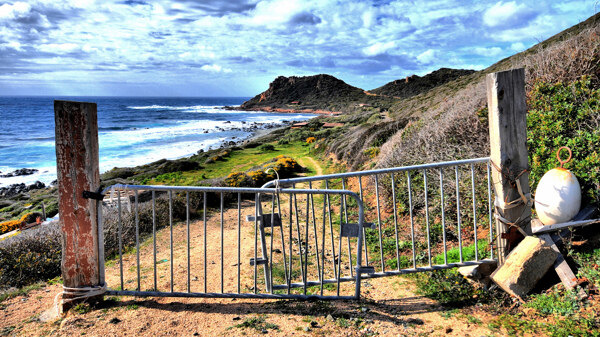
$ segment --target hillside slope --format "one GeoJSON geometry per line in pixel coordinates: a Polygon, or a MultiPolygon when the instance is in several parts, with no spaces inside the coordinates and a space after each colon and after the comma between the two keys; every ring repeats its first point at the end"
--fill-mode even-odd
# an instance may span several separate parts
{"type": "Polygon", "coordinates": [[[502,60],[485,69],[456,79],[409,98],[394,100],[385,114],[381,113],[379,118],[370,118],[369,122],[347,130],[342,134],[331,140],[329,150],[353,169],[360,169],[368,162],[375,162],[377,167],[401,166],[429,162],[484,156],[489,155],[489,148],[486,103],[485,76],[489,73],[522,67],[526,68],[526,84],[528,94],[539,80],[551,83],[573,81],[584,75],[590,75],[593,83],[598,83],[600,76],[600,14],[596,14],[585,21],[558,34],[522,52],[502,60]],[[369,129],[382,129],[394,122],[407,119],[412,120],[403,128],[390,129],[389,133],[379,136],[376,142],[367,142],[365,138],[355,136],[369,129]],[[366,152],[372,153],[375,146],[379,155],[375,158],[365,155],[366,152]]]}

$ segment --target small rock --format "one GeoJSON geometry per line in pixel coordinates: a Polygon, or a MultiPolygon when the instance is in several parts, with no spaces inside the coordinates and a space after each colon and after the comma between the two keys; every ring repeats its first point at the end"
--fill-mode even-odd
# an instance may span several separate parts
{"type": "Polygon", "coordinates": [[[408,318],[406,323],[418,325],[423,325],[424,323],[425,322],[421,319],[415,318],[408,318]]]}
{"type": "Polygon", "coordinates": [[[362,312],[368,312],[369,310],[369,309],[365,307],[361,307],[360,310],[362,312]]]}
{"type": "Polygon", "coordinates": [[[305,327],[302,329],[306,332],[309,332],[311,329],[309,327],[305,327]]]}
{"type": "Polygon", "coordinates": [[[268,330],[264,329],[260,332],[263,334],[268,334],[268,330]]]}
{"type": "Polygon", "coordinates": [[[117,324],[121,322],[121,320],[119,318],[115,317],[113,318],[108,322],[112,324],[117,324]]]}
{"type": "Polygon", "coordinates": [[[328,321],[334,321],[334,319],[332,315],[330,314],[328,314],[326,318],[328,321]]]}

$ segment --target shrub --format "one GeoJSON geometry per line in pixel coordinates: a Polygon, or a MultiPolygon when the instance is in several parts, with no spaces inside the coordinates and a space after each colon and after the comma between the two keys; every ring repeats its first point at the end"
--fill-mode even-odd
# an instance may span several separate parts
{"type": "Polygon", "coordinates": [[[461,275],[454,269],[452,270],[441,270],[435,271],[425,274],[420,274],[416,276],[419,281],[417,284],[417,290],[419,294],[438,301],[443,305],[450,305],[455,306],[473,303],[474,301],[482,291],[472,285],[461,275]]]}
{"type": "Polygon", "coordinates": [[[235,172],[230,174],[229,174],[225,180],[224,181],[227,187],[248,187],[250,182],[247,174],[243,172],[235,172]]]}
{"type": "Polygon", "coordinates": [[[313,143],[317,140],[316,139],[315,137],[310,137],[306,138],[306,143],[309,144],[313,143]]]}
{"type": "Polygon", "coordinates": [[[585,76],[580,79],[569,84],[559,83],[555,84],[539,83],[534,87],[529,100],[530,109],[527,117],[528,131],[528,145],[529,161],[531,166],[530,185],[534,191],[544,173],[558,165],[555,155],[558,148],[562,146],[569,146],[573,153],[572,161],[564,166],[577,176],[582,187],[583,203],[590,202],[598,203],[598,182],[600,178],[600,89],[594,89],[589,77],[585,76]]]}
{"type": "Polygon", "coordinates": [[[379,155],[380,151],[381,150],[377,147],[371,147],[363,151],[363,154],[370,158],[371,159],[373,159],[379,155]]]}
{"type": "Polygon", "coordinates": [[[44,281],[60,275],[61,271],[61,233],[59,224],[56,222],[50,224],[31,229],[23,233],[0,242],[0,284],[4,287],[21,287],[39,281],[44,281]]]}
{"type": "Polygon", "coordinates": [[[258,147],[258,150],[263,153],[275,151],[275,146],[271,144],[263,144],[258,147]]]}
{"type": "Polygon", "coordinates": [[[578,299],[576,290],[565,290],[561,292],[557,291],[550,291],[547,293],[532,295],[530,300],[525,305],[525,307],[534,308],[542,315],[551,315],[551,314],[563,316],[571,315],[578,311],[581,305],[580,301],[578,299]]]}
{"type": "MultiPolygon", "coordinates": [[[[118,253],[118,244],[119,240],[118,233],[119,220],[118,213],[115,208],[104,208],[103,219],[105,246],[105,253],[107,257],[113,256],[118,253]]],[[[122,238],[123,248],[130,247],[135,245],[135,209],[133,204],[131,213],[124,206],[122,209],[121,221],[122,225],[122,238]]],[[[139,215],[138,218],[140,235],[144,236],[152,233],[153,224],[152,207],[152,202],[142,202],[138,204],[139,215]]],[[[156,196],[155,203],[156,225],[158,229],[169,225],[169,201],[166,195],[156,196]]],[[[182,221],[186,216],[186,212],[185,195],[173,194],[172,206],[173,222],[182,221]]],[[[190,212],[195,211],[191,208],[190,212]]],[[[140,241],[144,240],[141,237],[140,241]]]]}

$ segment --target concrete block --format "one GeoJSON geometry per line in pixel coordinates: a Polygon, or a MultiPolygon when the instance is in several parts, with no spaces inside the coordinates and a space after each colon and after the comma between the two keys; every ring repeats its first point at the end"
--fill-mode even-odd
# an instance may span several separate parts
{"type": "Polygon", "coordinates": [[[553,264],[557,257],[557,253],[543,240],[532,236],[527,236],[506,258],[505,263],[494,272],[491,277],[494,282],[504,290],[512,295],[523,296],[533,289],[538,282],[546,273],[553,264]]]}

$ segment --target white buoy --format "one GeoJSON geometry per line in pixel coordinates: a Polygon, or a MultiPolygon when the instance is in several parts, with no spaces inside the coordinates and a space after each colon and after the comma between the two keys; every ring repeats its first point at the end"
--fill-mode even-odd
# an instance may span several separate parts
{"type": "Polygon", "coordinates": [[[547,172],[541,179],[537,187],[535,197],[535,207],[539,220],[545,225],[568,222],[579,212],[581,204],[581,189],[578,181],[575,175],[570,171],[562,167],[566,163],[571,160],[571,150],[567,147],[561,147],[557,153],[557,157],[561,163],[561,167],[555,168],[547,172]],[[567,149],[569,152],[569,157],[565,162],[560,159],[559,154],[562,149],[567,149]]]}

